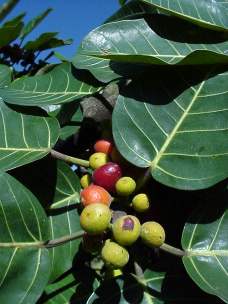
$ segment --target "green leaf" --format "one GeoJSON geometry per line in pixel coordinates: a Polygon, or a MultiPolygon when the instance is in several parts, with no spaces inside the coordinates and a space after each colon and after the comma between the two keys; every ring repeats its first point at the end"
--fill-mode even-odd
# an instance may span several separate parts
{"type": "Polygon", "coordinates": [[[217,37],[217,39],[224,39],[216,41],[215,34],[204,30],[198,30],[196,35],[196,27],[181,20],[175,20],[167,16],[162,16],[157,14],[152,18],[153,23],[151,28],[144,19],[132,20],[124,20],[105,24],[99,27],[88,34],[83,41],[79,49],[78,54],[74,59],[74,64],[77,68],[90,70],[97,78],[103,80],[103,77],[108,77],[103,73],[110,73],[110,68],[115,74],[119,71],[111,64],[114,62],[119,64],[124,63],[154,65],[176,64],[181,65],[195,65],[224,64],[228,63],[228,58],[227,53],[228,45],[227,41],[223,42],[225,38],[217,37]],[[182,31],[176,31],[181,27],[182,31]]]}
{"type": "Polygon", "coordinates": [[[10,84],[10,83],[12,79],[12,69],[9,67],[5,65],[0,64],[0,87],[4,87],[10,84]]]}
{"type": "Polygon", "coordinates": [[[222,180],[228,176],[228,168],[225,164],[228,160],[228,143],[227,139],[228,131],[227,85],[228,73],[222,73],[208,79],[203,72],[200,77],[200,71],[196,69],[180,74],[171,69],[169,73],[156,74],[157,80],[150,81],[151,73],[143,78],[149,80],[146,87],[146,80],[140,85],[134,82],[124,94],[129,97],[119,96],[113,115],[113,132],[116,145],[123,156],[132,163],[139,167],[149,168],[153,177],[158,181],[174,188],[190,190],[201,189],[209,187],[222,180]],[[197,76],[203,79],[195,85],[197,76]]]}
{"type": "MultiPolygon", "coordinates": [[[[77,210],[78,205],[80,202],[80,182],[77,176],[66,163],[59,161],[57,163],[57,169],[56,186],[53,201],[48,212],[49,216],[50,229],[51,233],[51,238],[54,239],[67,235],[70,235],[82,229],[79,222],[79,216],[77,210]]],[[[81,240],[79,239],[67,243],[63,245],[50,249],[51,261],[52,273],[51,271],[50,281],[54,281],[56,279],[61,275],[72,267],[73,259],[78,249],[81,240]]]]}
{"type": "Polygon", "coordinates": [[[22,114],[14,111],[1,101],[0,102],[0,127],[1,131],[0,136],[0,170],[7,170],[21,166],[39,159],[48,154],[56,142],[59,134],[59,126],[57,120],[53,118],[39,117],[22,114]]]}
{"type": "Polygon", "coordinates": [[[61,125],[60,138],[63,140],[65,140],[72,135],[73,135],[80,129],[81,123],[83,119],[83,114],[79,104],[76,104],[72,102],[63,105],[57,116],[57,118],[59,121],[61,125]]]}
{"type": "Polygon", "coordinates": [[[50,8],[46,10],[39,15],[34,18],[27,23],[24,27],[21,32],[20,37],[23,40],[31,31],[32,33],[33,29],[37,27],[46,17],[52,10],[51,8],[50,8]]]}
{"type": "Polygon", "coordinates": [[[197,285],[206,292],[217,296],[227,303],[228,303],[228,292],[227,288],[228,272],[228,242],[227,238],[228,224],[228,206],[226,202],[225,211],[223,206],[216,203],[216,208],[209,210],[208,206],[203,206],[185,226],[182,235],[182,246],[186,251],[187,256],[183,257],[183,262],[188,273],[197,285]],[[214,220],[208,220],[209,214],[214,220]]]}
{"type": "Polygon", "coordinates": [[[127,0],[119,0],[119,4],[122,6],[126,4],[127,0]]]}
{"type": "Polygon", "coordinates": [[[0,247],[1,253],[0,266],[1,270],[0,275],[0,303],[15,303],[28,304],[35,303],[43,291],[48,281],[50,270],[49,254],[47,249],[39,248],[39,243],[49,239],[49,233],[47,216],[34,195],[15,179],[6,173],[0,173],[0,188],[5,190],[0,192],[0,228],[1,232],[0,241],[0,247]]]}
{"type": "Polygon", "coordinates": [[[125,5],[122,7],[104,22],[106,23],[114,21],[117,21],[125,19],[135,19],[144,17],[147,14],[154,14],[157,10],[153,7],[149,6],[139,2],[138,0],[134,0],[134,1],[129,2],[125,5]]]}
{"type": "MultiPolygon", "coordinates": [[[[79,284],[75,279],[73,275],[71,274],[61,280],[47,286],[45,290],[45,300],[41,302],[44,304],[63,304],[63,300],[65,304],[67,304],[72,302],[72,297],[74,296],[76,289],[79,284]]],[[[78,297],[74,300],[79,301],[78,297]]]]}
{"type": "Polygon", "coordinates": [[[5,23],[4,23],[2,27],[0,27],[0,47],[6,46],[7,45],[14,40],[19,36],[22,28],[23,28],[23,24],[22,20],[25,14],[21,14],[13,19],[5,23]]]}
{"type": "Polygon", "coordinates": [[[115,303],[128,304],[132,303],[145,304],[174,304],[178,303],[182,304],[191,303],[209,303],[213,304],[218,303],[214,297],[207,296],[194,285],[191,282],[185,275],[177,273],[175,275],[163,272],[155,271],[148,269],[144,271],[143,275],[138,277],[134,275],[130,276],[129,275],[117,277],[118,278],[104,281],[101,284],[90,296],[86,303],[88,304],[115,303]]]}
{"type": "Polygon", "coordinates": [[[72,101],[87,95],[95,93],[101,88],[99,83],[81,72],[74,69],[70,63],[62,63],[46,74],[22,78],[13,82],[6,88],[0,90],[0,95],[6,102],[14,104],[30,106],[36,105],[40,106],[56,104],[59,104],[72,101]]]}
{"type": "Polygon", "coordinates": [[[4,20],[8,14],[12,11],[15,6],[20,0],[8,0],[2,4],[0,8],[0,21],[4,20]]]}
{"type": "Polygon", "coordinates": [[[190,0],[173,0],[171,1],[167,0],[163,1],[159,0],[139,0],[144,3],[150,4],[154,7],[158,8],[160,10],[165,12],[187,20],[200,26],[220,31],[228,31],[228,17],[227,19],[228,11],[228,2],[220,0],[202,0],[198,1],[194,0],[188,1],[190,0]]]}
{"type": "Polygon", "coordinates": [[[61,39],[56,38],[57,32],[52,32],[48,33],[45,33],[40,35],[36,40],[27,42],[24,47],[25,49],[33,52],[37,51],[41,51],[58,47],[71,44],[72,43],[72,39],[63,40],[61,39]]]}

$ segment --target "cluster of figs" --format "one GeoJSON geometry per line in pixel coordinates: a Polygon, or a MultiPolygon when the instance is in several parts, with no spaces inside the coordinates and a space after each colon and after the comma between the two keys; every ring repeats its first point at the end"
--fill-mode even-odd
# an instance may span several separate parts
{"type": "Polygon", "coordinates": [[[158,223],[153,221],[149,221],[142,224],[136,216],[122,211],[114,211],[115,204],[117,200],[127,201],[130,208],[136,213],[142,213],[148,211],[150,207],[150,201],[147,193],[139,193],[135,180],[129,176],[123,176],[121,166],[115,161],[120,155],[112,142],[105,139],[99,139],[94,145],[94,152],[89,159],[89,163],[92,170],[92,174],[86,174],[82,176],[80,181],[83,189],[80,194],[81,204],[83,209],[80,215],[80,224],[85,233],[83,242],[84,248],[90,251],[98,251],[107,267],[114,269],[120,269],[128,263],[129,259],[129,255],[127,247],[133,245],[140,237],[146,245],[152,247],[159,247],[165,242],[165,232],[162,226],[158,223]]]}

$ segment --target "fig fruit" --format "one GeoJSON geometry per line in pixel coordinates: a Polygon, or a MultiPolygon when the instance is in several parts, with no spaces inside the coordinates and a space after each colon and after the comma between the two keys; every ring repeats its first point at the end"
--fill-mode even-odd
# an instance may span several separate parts
{"type": "Polygon", "coordinates": [[[83,229],[89,234],[100,234],[106,230],[109,226],[111,218],[111,211],[108,206],[99,203],[95,203],[87,206],[84,208],[80,216],[80,224],[83,229]]]}
{"type": "Polygon", "coordinates": [[[109,160],[108,155],[104,153],[100,152],[95,152],[97,153],[93,153],[90,157],[89,160],[89,164],[91,168],[95,170],[96,169],[102,166],[108,162],[109,160]]]}
{"type": "Polygon", "coordinates": [[[140,234],[141,225],[137,217],[129,215],[125,215],[125,216],[120,217],[114,222],[112,226],[112,230],[113,236],[117,243],[124,246],[129,246],[133,244],[138,238],[140,234]]]}
{"type": "Polygon", "coordinates": [[[138,213],[144,212],[148,210],[150,206],[149,199],[147,195],[143,193],[142,193],[135,195],[132,201],[132,207],[133,207],[135,211],[140,212],[138,213]]]}
{"type": "Polygon", "coordinates": [[[82,205],[85,206],[96,203],[101,203],[106,205],[109,206],[111,202],[112,198],[110,194],[103,188],[99,186],[93,184],[89,186],[82,190],[80,194],[81,200],[82,205]]]}
{"type": "Polygon", "coordinates": [[[102,166],[95,170],[92,177],[93,181],[93,183],[100,186],[104,188],[108,191],[110,192],[114,192],[115,190],[115,185],[117,181],[121,178],[122,174],[122,172],[120,167],[118,164],[110,162],[108,162],[108,163],[102,166]]]}
{"type": "Polygon", "coordinates": [[[135,191],[136,187],[136,182],[130,177],[126,177],[128,176],[124,177],[123,177],[118,180],[115,186],[117,194],[121,196],[128,196],[132,194],[135,191]]]}
{"type": "Polygon", "coordinates": [[[160,247],[165,241],[165,231],[163,227],[158,223],[153,221],[149,222],[146,222],[142,225],[141,230],[141,235],[140,233],[143,242],[147,245],[151,247],[160,247]]]}
{"type": "Polygon", "coordinates": [[[81,183],[82,188],[84,188],[88,187],[91,183],[91,176],[88,174],[86,174],[82,176],[80,180],[80,185],[81,183]]]}
{"type": "Polygon", "coordinates": [[[129,254],[127,250],[125,248],[114,242],[109,239],[107,239],[102,249],[101,254],[102,257],[106,265],[112,268],[121,268],[125,266],[128,263],[129,259],[129,254]]]}
{"type": "Polygon", "coordinates": [[[110,154],[112,150],[113,146],[112,142],[104,139],[101,139],[96,142],[94,146],[94,150],[97,152],[101,152],[106,154],[110,154]]]}

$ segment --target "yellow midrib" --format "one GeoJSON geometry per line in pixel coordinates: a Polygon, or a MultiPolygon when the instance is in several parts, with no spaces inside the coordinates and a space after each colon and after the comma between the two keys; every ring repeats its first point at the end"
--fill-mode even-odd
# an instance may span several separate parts
{"type": "Polygon", "coordinates": [[[156,156],[151,163],[151,166],[152,170],[155,169],[160,160],[164,153],[167,148],[168,147],[179,128],[185,119],[198,96],[202,89],[205,83],[205,81],[203,81],[196,92],[192,100],[187,108],[174,128],[164,143],[159,152],[156,156]]]}

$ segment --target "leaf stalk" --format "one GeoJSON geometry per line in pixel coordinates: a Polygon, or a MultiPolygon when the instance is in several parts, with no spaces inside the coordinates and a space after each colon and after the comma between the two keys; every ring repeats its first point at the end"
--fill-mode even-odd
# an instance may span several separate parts
{"type": "Polygon", "coordinates": [[[77,165],[85,167],[89,167],[90,166],[89,161],[78,158],[73,157],[59,152],[52,149],[51,150],[50,152],[52,157],[57,159],[64,160],[66,162],[72,163],[77,165]]]}

